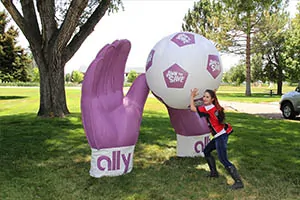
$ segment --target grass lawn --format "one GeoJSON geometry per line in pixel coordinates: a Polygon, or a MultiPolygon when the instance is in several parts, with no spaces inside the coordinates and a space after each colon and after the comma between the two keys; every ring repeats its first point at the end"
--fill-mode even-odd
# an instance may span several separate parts
{"type": "MultiPolygon", "coordinates": [[[[266,86],[254,87],[252,85],[251,90],[252,94],[251,97],[246,97],[245,94],[245,86],[238,86],[240,87],[234,86],[223,86],[222,84],[218,90],[217,95],[218,93],[218,97],[222,100],[230,101],[247,102],[251,103],[272,102],[279,102],[281,95],[276,95],[277,91],[276,89],[272,89],[272,97],[270,94],[270,90],[271,89],[266,86]]],[[[289,92],[295,90],[296,86],[290,86],[284,85],[283,88],[283,93],[289,92]]]]}
{"type": "MultiPolygon", "coordinates": [[[[230,200],[234,199],[291,200],[300,199],[300,122],[278,119],[269,119],[241,113],[227,112],[227,118],[233,126],[235,131],[229,138],[229,157],[236,165],[245,183],[245,188],[237,191],[230,191],[227,184],[233,184],[232,180],[217,160],[217,166],[220,172],[220,178],[211,180],[204,176],[209,172],[204,158],[176,158],[176,137],[170,124],[167,112],[163,105],[153,98],[148,98],[145,109],[139,137],[134,156],[134,167],[132,172],[126,175],[115,177],[93,178],[89,176],[90,160],[90,148],[87,142],[81,121],[80,108],[80,90],[72,89],[67,89],[68,106],[72,114],[64,119],[44,119],[36,117],[39,100],[38,88],[0,88],[0,199],[6,200],[27,199],[41,199],[46,200],[61,199],[65,200],[90,199],[114,200],[118,199],[131,200],[139,199],[144,200],[190,200],[211,199],[230,200]]],[[[240,99],[239,95],[226,91],[227,88],[220,88],[220,100],[240,99]]]]}

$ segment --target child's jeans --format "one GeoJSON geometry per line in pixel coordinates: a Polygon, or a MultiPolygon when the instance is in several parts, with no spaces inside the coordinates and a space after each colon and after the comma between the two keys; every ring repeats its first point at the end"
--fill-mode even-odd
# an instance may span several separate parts
{"type": "Polygon", "coordinates": [[[216,138],[212,139],[207,145],[204,150],[205,157],[211,157],[211,152],[216,149],[217,151],[218,157],[220,161],[224,166],[225,168],[233,165],[232,164],[228,159],[227,156],[227,147],[228,135],[225,133],[216,138]]]}

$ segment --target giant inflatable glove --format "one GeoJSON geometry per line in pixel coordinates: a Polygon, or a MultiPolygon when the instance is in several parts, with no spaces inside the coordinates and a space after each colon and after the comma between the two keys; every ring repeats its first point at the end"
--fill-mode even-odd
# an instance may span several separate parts
{"type": "Polygon", "coordinates": [[[181,109],[176,109],[166,106],[169,114],[171,123],[177,135],[177,156],[182,157],[189,157],[200,156],[204,157],[203,151],[210,139],[210,132],[205,118],[200,118],[198,114],[189,110],[181,109]]]}
{"type": "MultiPolygon", "coordinates": [[[[155,97],[166,106],[170,119],[170,121],[175,131],[177,138],[177,156],[182,157],[189,157],[200,156],[204,157],[203,150],[210,140],[211,133],[206,120],[203,116],[201,119],[198,113],[190,111],[189,109],[176,109],[168,106],[163,100],[163,99],[158,96],[152,92],[155,97]]],[[[197,99],[196,103],[198,104],[202,101],[198,100],[197,99]]]]}
{"type": "Polygon", "coordinates": [[[82,86],[81,106],[83,126],[91,149],[91,162],[90,175],[94,177],[111,176],[116,176],[128,173],[132,170],[133,164],[133,155],[136,142],[138,138],[143,110],[149,91],[144,74],[140,75],[134,82],[131,87],[126,96],[124,97],[123,92],[124,72],[127,59],[131,46],[129,40],[118,40],[104,47],[98,54],[87,70],[82,86]]]}

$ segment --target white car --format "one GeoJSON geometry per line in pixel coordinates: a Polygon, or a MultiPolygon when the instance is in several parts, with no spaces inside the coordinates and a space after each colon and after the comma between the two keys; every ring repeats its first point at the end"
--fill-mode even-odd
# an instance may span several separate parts
{"type": "Polygon", "coordinates": [[[287,119],[293,119],[298,115],[300,114],[300,83],[299,85],[295,91],[289,92],[283,95],[282,96],[280,102],[280,109],[282,112],[283,117],[287,119]]]}

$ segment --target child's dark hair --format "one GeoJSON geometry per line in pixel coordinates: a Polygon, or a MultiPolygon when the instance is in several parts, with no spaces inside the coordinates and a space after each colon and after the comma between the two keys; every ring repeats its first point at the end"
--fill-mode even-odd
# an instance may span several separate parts
{"type": "Polygon", "coordinates": [[[208,89],[206,90],[204,91],[208,93],[209,93],[212,99],[214,99],[213,102],[213,103],[218,111],[219,115],[218,118],[220,123],[224,123],[225,117],[225,115],[224,108],[220,105],[217,97],[215,91],[208,89]]]}

